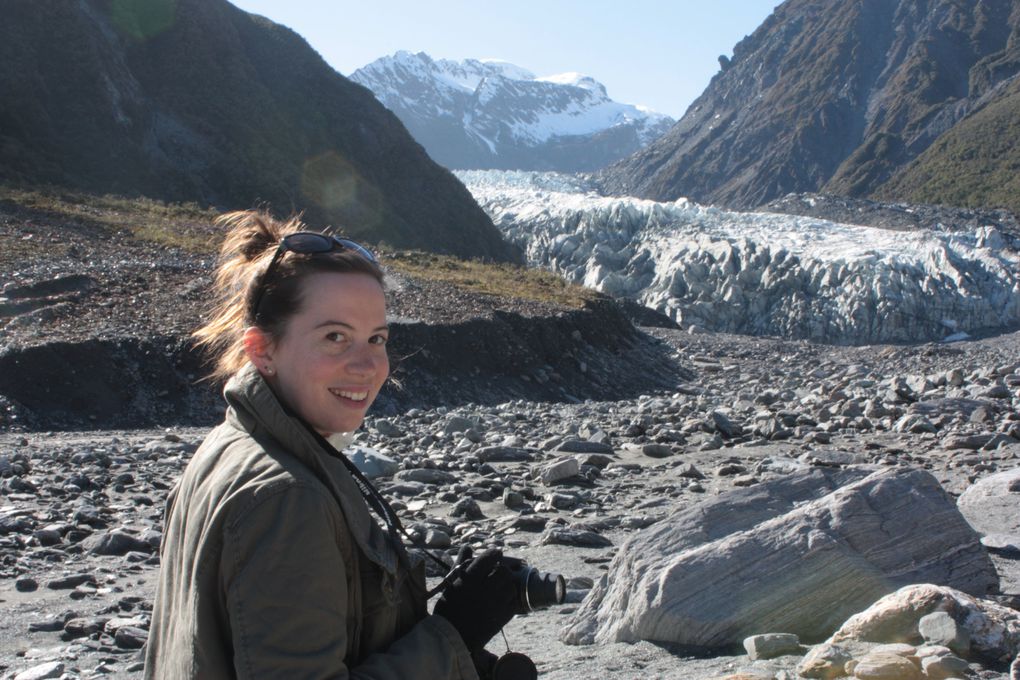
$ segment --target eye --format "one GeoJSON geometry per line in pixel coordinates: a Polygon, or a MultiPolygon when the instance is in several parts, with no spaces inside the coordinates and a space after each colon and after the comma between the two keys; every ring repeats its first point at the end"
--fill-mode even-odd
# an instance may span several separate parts
{"type": "Polygon", "coordinates": [[[338,331],[334,331],[327,334],[326,338],[329,342],[333,342],[338,343],[346,341],[347,339],[346,335],[342,332],[338,331]]]}
{"type": "Polygon", "coordinates": [[[368,340],[372,344],[381,345],[385,345],[389,338],[385,335],[378,334],[373,336],[368,340]]]}

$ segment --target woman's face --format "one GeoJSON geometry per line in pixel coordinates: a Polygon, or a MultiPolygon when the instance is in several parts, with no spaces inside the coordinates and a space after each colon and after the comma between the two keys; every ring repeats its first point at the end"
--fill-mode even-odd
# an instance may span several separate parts
{"type": "Polygon", "coordinates": [[[384,292],[379,282],[369,275],[360,273],[316,273],[308,277],[303,284],[301,309],[287,323],[283,336],[270,346],[271,375],[267,378],[282,399],[323,436],[357,429],[388,375],[389,364],[385,346],[388,336],[384,292]]]}

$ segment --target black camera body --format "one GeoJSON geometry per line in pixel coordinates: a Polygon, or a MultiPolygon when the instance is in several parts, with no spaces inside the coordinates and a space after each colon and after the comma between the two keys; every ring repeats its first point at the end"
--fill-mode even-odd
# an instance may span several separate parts
{"type": "Polygon", "coordinates": [[[562,604],[565,600],[566,586],[564,577],[560,574],[542,572],[527,564],[523,559],[508,557],[504,555],[501,559],[501,563],[508,568],[513,576],[517,597],[517,605],[516,614],[525,614],[536,609],[540,609],[556,604],[562,604]]]}

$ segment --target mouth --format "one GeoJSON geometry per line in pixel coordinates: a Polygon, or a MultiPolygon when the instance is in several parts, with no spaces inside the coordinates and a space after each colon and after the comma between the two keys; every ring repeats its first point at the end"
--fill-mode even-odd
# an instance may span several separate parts
{"type": "Polygon", "coordinates": [[[335,396],[341,399],[357,403],[361,403],[366,401],[369,394],[369,390],[343,390],[330,388],[329,391],[335,396]]]}

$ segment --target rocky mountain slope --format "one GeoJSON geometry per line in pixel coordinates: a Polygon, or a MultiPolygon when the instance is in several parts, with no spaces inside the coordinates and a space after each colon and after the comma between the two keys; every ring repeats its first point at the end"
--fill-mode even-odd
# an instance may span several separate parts
{"type": "Polygon", "coordinates": [[[665,200],[687,197],[698,202],[744,208],[758,206],[790,192],[817,192],[986,207],[1020,208],[1006,168],[1016,161],[1015,77],[1020,70],[1017,48],[1020,5],[1016,0],[984,0],[962,3],[949,0],[897,0],[892,2],[787,0],[752,34],[734,46],[733,55],[673,129],[654,144],[601,173],[602,187],[608,192],[665,200]]]}
{"type": "Polygon", "coordinates": [[[449,168],[473,169],[478,168],[555,170],[566,172],[595,170],[640,149],[666,131],[675,122],[669,117],[637,106],[611,101],[603,85],[590,77],[572,73],[540,78],[524,69],[505,62],[473,60],[435,60],[424,53],[400,52],[377,60],[352,73],[349,78],[371,89],[385,106],[395,113],[436,161],[449,168]]]}
{"type": "Polygon", "coordinates": [[[224,0],[149,0],[139,3],[45,0],[31,3],[4,3],[0,32],[0,180],[24,184],[45,183],[96,192],[149,197],[236,209],[267,202],[280,212],[302,211],[311,224],[342,224],[354,238],[469,256],[509,259],[516,257],[458,181],[424,154],[398,120],[361,87],[338,75],[301,37],[286,28],[237,9],[224,0]]]}

